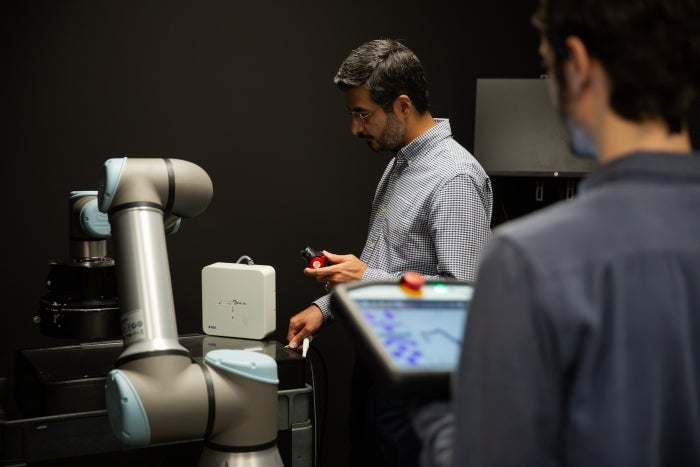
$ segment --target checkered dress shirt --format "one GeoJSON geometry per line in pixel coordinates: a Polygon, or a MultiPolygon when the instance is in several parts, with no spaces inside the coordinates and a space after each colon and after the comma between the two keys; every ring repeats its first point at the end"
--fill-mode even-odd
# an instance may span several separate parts
{"type": "MultiPolygon", "coordinates": [[[[491,235],[490,224],[492,209],[492,193],[490,180],[476,159],[452,138],[449,119],[435,119],[437,124],[400,150],[387,166],[377,188],[372,206],[367,239],[360,259],[369,265],[361,280],[385,280],[399,277],[406,271],[420,272],[427,280],[448,277],[463,280],[475,280],[479,257],[491,235]]],[[[313,302],[322,310],[325,323],[334,318],[330,302],[330,293],[313,302]]]]}

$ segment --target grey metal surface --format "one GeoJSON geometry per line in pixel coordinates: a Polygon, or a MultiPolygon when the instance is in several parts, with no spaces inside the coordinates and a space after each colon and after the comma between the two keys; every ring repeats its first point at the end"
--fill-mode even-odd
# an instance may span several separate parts
{"type": "Polygon", "coordinates": [[[122,324],[122,336],[124,340],[124,351],[119,358],[123,358],[136,354],[153,351],[176,350],[186,354],[186,349],[178,342],[178,336],[173,295],[164,228],[162,211],[154,208],[141,206],[122,210],[111,215],[110,220],[118,264],[117,272],[122,324]]]}
{"type": "Polygon", "coordinates": [[[593,160],[572,155],[569,149],[566,132],[550,99],[547,79],[477,79],[475,116],[474,155],[489,175],[556,176],[580,176],[590,171],[596,165],[593,160]]]}

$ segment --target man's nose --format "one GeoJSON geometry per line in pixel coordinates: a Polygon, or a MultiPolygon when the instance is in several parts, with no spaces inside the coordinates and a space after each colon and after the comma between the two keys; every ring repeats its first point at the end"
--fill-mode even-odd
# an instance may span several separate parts
{"type": "Polygon", "coordinates": [[[361,135],[364,128],[364,124],[361,119],[357,118],[351,118],[351,133],[354,137],[355,136],[361,135]]]}

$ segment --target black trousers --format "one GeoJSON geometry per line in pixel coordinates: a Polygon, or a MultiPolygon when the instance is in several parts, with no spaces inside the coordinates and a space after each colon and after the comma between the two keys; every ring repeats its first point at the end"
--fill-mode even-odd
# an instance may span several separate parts
{"type": "Polygon", "coordinates": [[[421,443],[414,431],[409,417],[408,402],[394,399],[379,386],[361,360],[361,356],[357,354],[353,371],[350,416],[350,466],[413,467],[418,465],[421,443]]]}

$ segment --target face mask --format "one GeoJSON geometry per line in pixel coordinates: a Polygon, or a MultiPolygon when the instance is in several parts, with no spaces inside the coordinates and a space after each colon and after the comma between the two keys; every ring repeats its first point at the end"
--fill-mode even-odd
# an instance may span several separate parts
{"type": "Polygon", "coordinates": [[[569,139],[569,145],[570,149],[576,156],[590,158],[597,158],[597,149],[594,143],[586,133],[581,128],[565,115],[562,116],[566,128],[569,139]]]}
{"type": "Polygon", "coordinates": [[[569,149],[576,156],[588,158],[597,158],[597,149],[594,143],[578,124],[572,121],[564,109],[567,107],[567,100],[565,94],[561,92],[554,77],[548,83],[549,96],[552,103],[559,114],[561,120],[567,133],[569,149]]]}

